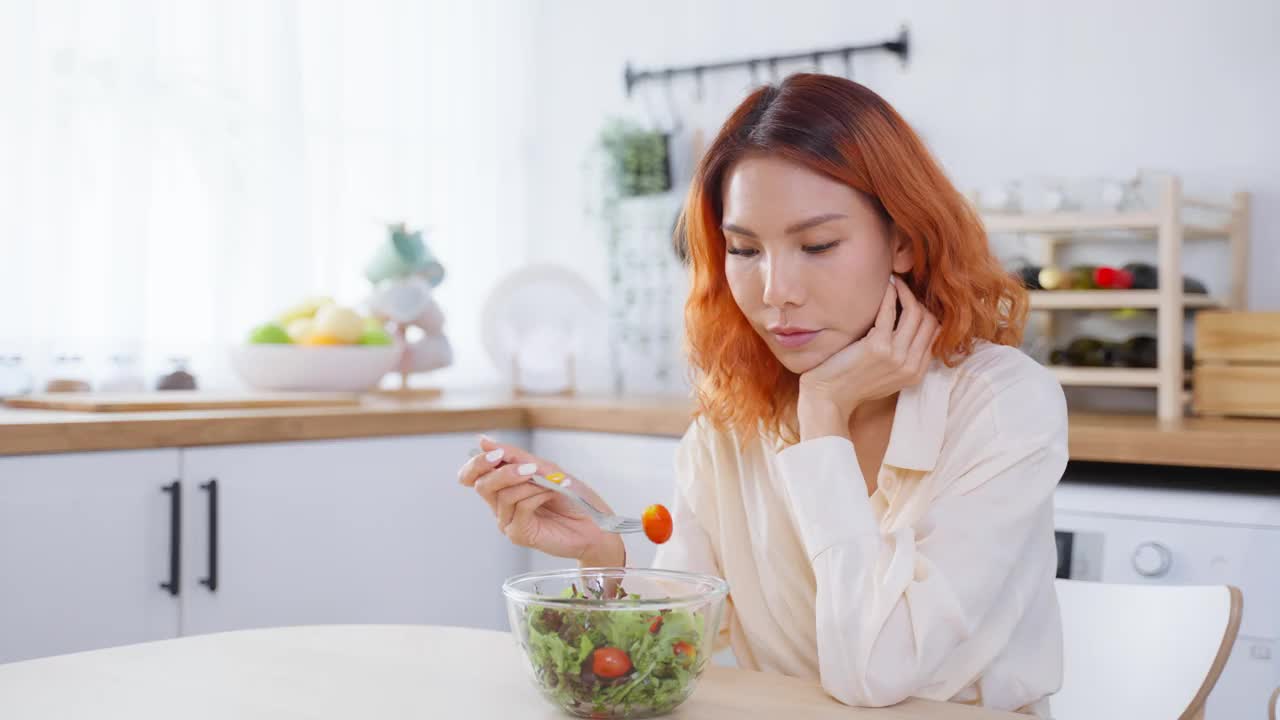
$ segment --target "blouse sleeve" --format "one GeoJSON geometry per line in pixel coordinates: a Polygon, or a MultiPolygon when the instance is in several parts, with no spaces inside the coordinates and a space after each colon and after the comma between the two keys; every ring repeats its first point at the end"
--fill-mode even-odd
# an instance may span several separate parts
{"type": "Polygon", "coordinates": [[[989,415],[975,417],[976,441],[954,443],[945,463],[939,461],[929,508],[914,525],[880,527],[873,513],[852,442],[832,435],[795,444],[779,453],[780,469],[817,582],[817,635],[821,683],[834,698],[854,706],[886,706],[920,693],[949,654],[962,643],[1006,643],[1009,619],[989,617],[1001,593],[1030,599],[1044,583],[1042,562],[1027,562],[1023,549],[1032,534],[1052,527],[1052,492],[1066,465],[1066,412],[1048,403],[1049,415],[1000,432],[989,415]]]}

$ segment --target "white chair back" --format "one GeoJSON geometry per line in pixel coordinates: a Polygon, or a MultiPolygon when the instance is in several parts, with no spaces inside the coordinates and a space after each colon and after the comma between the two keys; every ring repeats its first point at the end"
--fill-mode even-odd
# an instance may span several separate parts
{"type": "Polygon", "coordinates": [[[1229,586],[1170,586],[1111,584],[1057,579],[1056,586],[1063,619],[1064,645],[1064,675],[1062,689],[1050,699],[1054,720],[1093,720],[1099,718],[1124,718],[1128,720],[1172,720],[1201,717],[1206,697],[1215,685],[1235,641],[1239,626],[1242,602],[1239,590],[1229,586]]]}

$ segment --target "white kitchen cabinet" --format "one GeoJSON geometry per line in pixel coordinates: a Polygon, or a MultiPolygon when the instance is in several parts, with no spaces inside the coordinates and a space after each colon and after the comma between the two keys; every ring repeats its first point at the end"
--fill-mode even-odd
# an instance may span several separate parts
{"type": "MultiPolygon", "coordinates": [[[[183,635],[252,627],[334,623],[423,623],[505,628],[505,609],[500,588],[503,579],[527,567],[528,551],[512,546],[498,530],[486,505],[456,482],[456,471],[476,442],[472,433],[316,442],[263,444],[184,449],[182,467],[191,500],[186,505],[184,560],[190,570],[183,582],[183,635]],[[216,563],[210,553],[210,481],[216,481],[216,563]],[[209,588],[212,569],[216,568],[216,588],[209,588]]],[[[519,442],[524,434],[503,439],[519,442]]]]}
{"type": "Polygon", "coordinates": [[[0,457],[0,663],[43,656],[175,637],[179,630],[179,601],[160,585],[169,581],[170,569],[172,495],[161,491],[180,476],[178,449],[77,453],[0,457]]]}
{"type": "MultiPolygon", "coordinates": [[[[647,505],[658,503],[670,506],[675,488],[674,463],[678,438],[590,432],[534,429],[531,433],[532,452],[558,464],[569,474],[587,483],[601,495],[617,513],[638,517],[647,505]]],[[[627,552],[627,565],[634,567],[648,567],[658,548],[642,534],[624,535],[627,552]]],[[[575,562],[534,552],[531,559],[533,569],[542,570],[574,566],[575,562]]]]}

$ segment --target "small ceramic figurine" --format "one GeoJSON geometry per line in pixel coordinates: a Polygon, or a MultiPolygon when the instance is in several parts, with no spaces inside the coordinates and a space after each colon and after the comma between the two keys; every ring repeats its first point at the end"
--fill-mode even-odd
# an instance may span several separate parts
{"type": "Polygon", "coordinates": [[[391,334],[398,338],[403,349],[399,368],[402,389],[408,389],[408,376],[412,373],[425,372],[448,366],[452,363],[452,349],[443,331],[444,317],[431,292],[444,280],[444,269],[425,246],[420,229],[409,233],[404,223],[388,226],[388,239],[380,247],[366,267],[365,276],[375,286],[369,301],[371,314],[386,324],[391,334]],[[410,340],[408,336],[411,327],[421,331],[421,337],[410,340]]]}

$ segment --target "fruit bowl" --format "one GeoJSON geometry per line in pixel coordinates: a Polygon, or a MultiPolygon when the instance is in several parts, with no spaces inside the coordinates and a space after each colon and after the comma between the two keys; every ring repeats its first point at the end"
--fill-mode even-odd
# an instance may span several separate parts
{"type": "Polygon", "coordinates": [[[503,586],[512,631],[525,654],[533,682],[549,701],[573,715],[596,718],[642,718],[667,714],[685,701],[692,693],[714,650],[713,645],[722,617],[728,586],[724,580],[711,576],[664,570],[629,568],[605,568],[531,573],[510,578],[503,586]]]}
{"type": "Polygon", "coordinates": [[[320,345],[308,346],[285,344],[240,344],[230,347],[231,364],[241,379],[253,389],[276,391],[304,391],[357,392],[375,388],[383,376],[394,369],[400,360],[400,345],[320,345]]]}

